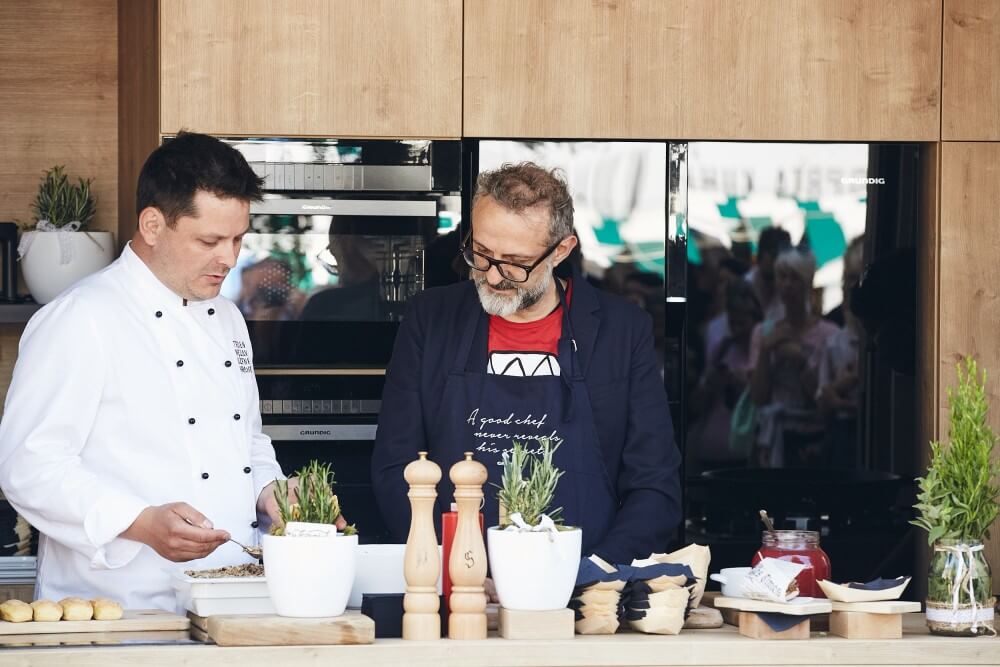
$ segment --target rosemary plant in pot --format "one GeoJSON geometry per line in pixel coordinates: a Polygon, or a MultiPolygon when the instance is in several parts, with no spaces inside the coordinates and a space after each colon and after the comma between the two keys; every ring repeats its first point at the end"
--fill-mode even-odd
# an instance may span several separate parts
{"type": "Polygon", "coordinates": [[[91,190],[92,179],[79,179],[75,184],[70,181],[62,166],[56,166],[46,172],[41,181],[32,208],[35,218],[34,227],[23,232],[18,250],[26,285],[35,301],[41,304],[47,303],[80,279],[105,267],[114,259],[114,240],[111,232],[87,230],[87,226],[92,222],[96,212],[96,201],[91,190]]]}
{"type": "Polygon", "coordinates": [[[540,440],[535,454],[516,441],[512,450],[503,454],[503,471],[497,497],[501,508],[500,525],[487,529],[488,560],[501,607],[512,610],[546,611],[566,608],[572,593],[581,557],[582,529],[562,526],[561,508],[551,508],[561,472],[553,465],[553,455],[558,446],[547,440],[540,440]]]}
{"type": "Polygon", "coordinates": [[[287,480],[277,480],[275,493],[283,523],[274,526],[262,542],[265,573],[269,594],[278,615],[292,617],[323,617],[338,616],[344,612],[354,583],[358,537],[353,527],[349,526],[340,533],[335,524],[341,513],[338,499],[333,490],[333,473],[329,465],[313,461],[297,473],[298,481],[297,503],[290,498],[287,480]]]}
{"type": "Polygon", "coordinates": [[[926,530],[932,550],[928,579],[926,610],[927,622],[930,632],[951,635],[967,635],[994,634],[994,602],[990,569],[983,552],[983,541],[989,538],[989,528],[998,514],[998,487],[995,479],[1000,469],[991,456],[998,437],[987,423],[986,373],[980,373],[974,360],[968,356],[957,368],[958,386],[948,391],[950,418],[948,443],[931,442],[931,459],[926,476],[917,479],[920,491],[915,507],[919,515],[912,523],[926,530]]]}

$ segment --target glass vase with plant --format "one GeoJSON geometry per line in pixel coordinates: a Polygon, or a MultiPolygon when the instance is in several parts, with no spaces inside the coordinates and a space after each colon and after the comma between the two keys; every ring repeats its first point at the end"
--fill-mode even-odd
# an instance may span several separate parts
{"type": "Polygon", "coordinates": [[[919,491],[915,505],[918,515],[913,524],[926,530],[932,550],[928,579],[927,622],[931,632],[953,635],[995,634],[991,571],[983,553],[984,540],[989,539],[989,528],[997,517],[1000,491],[996,481],[1000,468],[992,456],[997,436],[987,422],[986,372],[980,372],[974,358],[968,357],[957,366],[958,386],[949,390],[949,442],[931,442],[931,458],[926,475],[918,479],[919,491]]]}

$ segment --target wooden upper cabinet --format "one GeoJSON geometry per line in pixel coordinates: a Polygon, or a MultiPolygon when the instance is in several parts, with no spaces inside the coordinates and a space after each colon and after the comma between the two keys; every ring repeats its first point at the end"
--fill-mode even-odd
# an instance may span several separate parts
{"type": "Polygon", "coordinates": [[[182,128],[222,135],[441,137],[461,136],[462,0],[335,0],[160,0],[160,129],[169,134],[182,128]]]}
{"type": "Polygon", "coordinates": [[[464,125],[465,135],[524,137],[850,140],[898,140],[937,141],[940,129],[941,0],[465,0],[464,125]]]}
{"type": "Polygon", "coordinates": [[[996,0],[944,0],[943,87],[943,106],[942,139],[964,141],[1000,141],[1000,3],[996,0]]]}

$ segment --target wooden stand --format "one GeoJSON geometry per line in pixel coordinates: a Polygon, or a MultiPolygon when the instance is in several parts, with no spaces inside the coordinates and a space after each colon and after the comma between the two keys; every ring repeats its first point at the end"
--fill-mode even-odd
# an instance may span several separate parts
{"type": "Polygon", "coordinates": [[[449,572],[452,583],[452,591],[450,599],[449,638],[458,640],[483,639],[487,637],[486,597],[483,586],[487,569],[486,549],[479,525],[478,513],[483,497],[482,487],[488,477],[486,467],[473,460],[471,452],[465,452],[465,460],[456,463],[450,470],[450,478],[455,486],[455,497],[458,508],[457,526],[449,561],[449,572]]]}
{"type": "Polygon", "coordinates": [[[902,614],[921,611],[920,602],[891,601],[859,603],[846,603],[834,601],[833,606],[834,611],[830,614],[830,632],[835,635],[851,639],[902,639],[902,614]]]}
{"type": "Polygon", "coordinates": [[[499,635],[506,639],[573,639],[575,634],[575,616],[573,610],[567,608],[553,611],[528,611],[508,610],[501,607],[499,611],[499,635]]]}
{"type": "Polygon", "coordinates": [[[436,586],[440,571],[440,561],[433,520],[434,503],[437,495],[436,486],[442,477],[439,465],[427,459],[427,452],[418,452],[419,459],[408,464],[404,471],[404,477],[411,487],[408,494],[411,506],[411,524],[406,545],[404,560],[404,574],[407,585],[403,603],[402,638],[408,640],[436,640],[441,638],[440,602],[436,586]]]}
{"type": "Polygon", "coordinates": [[[760,617],[756,612],[739,611],[739,633],[743,636],[755,639],[778,640],[795,640],[810,639],[810,622],[808,618],[794,626],[782,632],[777,632],[771,629],[760,617]]]}

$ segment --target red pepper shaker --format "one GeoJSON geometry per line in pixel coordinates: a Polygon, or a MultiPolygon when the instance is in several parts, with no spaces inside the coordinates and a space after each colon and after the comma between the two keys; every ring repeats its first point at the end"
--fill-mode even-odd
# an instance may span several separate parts
{"type": "MultiPolygon", "coordinates": [[[[442,590],[445,602],[446,609],[450,611],[449,603],[451,591],[451,580],[449,574],[449,558],[456,530],[458,516],[456,503],[451,503],[449,512],[443,513],[441,522],[442,530],[442,590]]],[[[480,530],[483,531],[484,521],[483,512],[479,512],[479,518],[480,530]]]]}

